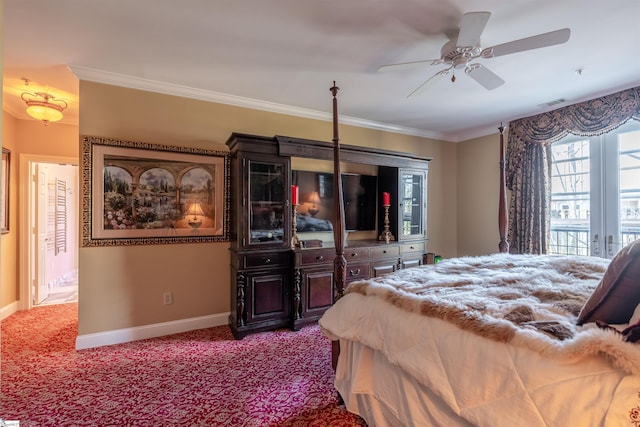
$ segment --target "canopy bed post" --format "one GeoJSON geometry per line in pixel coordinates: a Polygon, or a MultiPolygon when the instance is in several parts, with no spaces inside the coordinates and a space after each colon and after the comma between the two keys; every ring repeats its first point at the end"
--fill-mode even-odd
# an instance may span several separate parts
{"type": "Polygon", "coordinates": [[[346,260],[344,256],[344,220],[343,191],[340,166],[340,148],[338,132],[338,122],[337,91],[340,89],[335,85],[330,89],[333,95],[333,129],[334,173],[333,188],[336,195],[334,205],[334,237],[336,256],[334,262],[335,286],[335,298],[338,299],[343,295],[346,278],[346,260]]]}
{"type": "Polygon", "coordinates": [[[504,138],[503,134],[504,130],[504,126],[501,124],[498,128],[500,135],[500,151],[499,156],[500,178],[500,184],[498,222],[500,238],[499,247],[499,252],[504,253],[509,252],[509,244],[506,238],[507,230],[506,192],[505,171],[505,161],[504,138]]]}
{"type": "MultiPolygon", "coordinates": [[[[334,239],[336,256],[334,260],[334,276],[335,284],[334,297],[336,300],[343,296],[345,282],[346,280],[346,259],[344,255],[344,218],[343,195],[340,166],[340,148],[338,132],[338,119],[337,94],[339,89],[336,85],[334,80],[334,84],[330,90],[333,96],[333,130],[334,172],[333,187],[335,196],[334,209],[334,239]]],[[[339,345],[339,341],[332,341],[332,365],[335,370],[340,349],[339,345]]]]}

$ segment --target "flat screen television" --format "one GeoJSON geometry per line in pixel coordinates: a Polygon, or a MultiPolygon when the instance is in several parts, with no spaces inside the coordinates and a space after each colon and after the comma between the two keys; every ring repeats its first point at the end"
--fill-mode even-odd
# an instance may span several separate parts
{"type": "MultiPolygon", "coordinates": [[[[333,229],[333,208],[334,204],[333,179],[333,173],[328,173],[293,170],[292,175],[292,183],[299,186],[299,201],[297,221],[297,232],[314,231],[328,231],[333,229]]],[[[342,181],[345,218],[345,230],[350,231],[359,231],[376,230],[377,194],[377,176],[345,173],[341,175],[342,181]]]]}

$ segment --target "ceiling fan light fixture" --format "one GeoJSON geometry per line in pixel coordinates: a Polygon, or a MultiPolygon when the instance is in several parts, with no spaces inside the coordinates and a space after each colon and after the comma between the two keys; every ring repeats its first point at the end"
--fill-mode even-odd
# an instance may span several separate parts
{"type": "Polygon", "coordinates": [[[469,58],[464,55],[457,56],[459,57],[454,58],[452,64],[455,69],[465,69],[467,66],[469,59],[469,58]]]}
{"type": "Polygon", "coordinates": [[[35,92],[37,93],[24,92],[21,96],[22,100],[27,104],[26,112],[32,117],[45,123],[56,122],[63,118],[63,110],[67,108],[68,104],[64,100],[55,98],[54,96],[44,92],[35,92]]]}

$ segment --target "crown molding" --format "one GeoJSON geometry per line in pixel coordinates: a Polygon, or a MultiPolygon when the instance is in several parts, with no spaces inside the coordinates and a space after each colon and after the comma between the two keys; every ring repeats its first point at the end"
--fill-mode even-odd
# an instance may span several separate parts
{"type": "MultiPolygon", "coordinates": [[[[146,79],[74,65],[68,66],[78,79],[164,94],[258,110],[330,122],[332,121],[332,113],[297,107],[228,94],[146,79]]],[[[366,128],[439,140],[452,141],[447,135],[406,127],[341,115],[340,119],[341,123],[358,127],[366,128]]]]}
{"type": "Polygon", "coordinates": [[[28,117],[24,109],[18,109],[14,104],[8,103],[3,103],[3,110],[15,118],[23,118],[22,116],[28,117]]]}
{"type": "MultiPolygon", "coordinates": [[[[456,138],[449,141],[456,142],[462,142],[474,139],[491,135],[499,134],[498,125],[496,124],[495,126],[479,128],[475,128],[469,132],[464,132],[456,134],[456,138]]],[[[502,125],[506,128],[508,127],[508,122],[502,125]]]]}

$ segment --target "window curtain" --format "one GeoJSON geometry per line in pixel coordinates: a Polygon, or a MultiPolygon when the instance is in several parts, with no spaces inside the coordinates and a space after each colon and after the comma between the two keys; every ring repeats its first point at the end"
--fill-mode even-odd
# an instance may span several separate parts
{"type": "Polygon", "coordinates": [[[509,122],[508,140],[505,163],[506,186],[511,192],[511,202],[509,210],[509,224],[508,239],[511,253],[546,254],[549,232],[550,189],[551,164],[550,145],[570,134],[588,137],[604,134],[622,125],[631,119],[640,120],[640,87],[626,90],[545,113],[509,122]]]}

